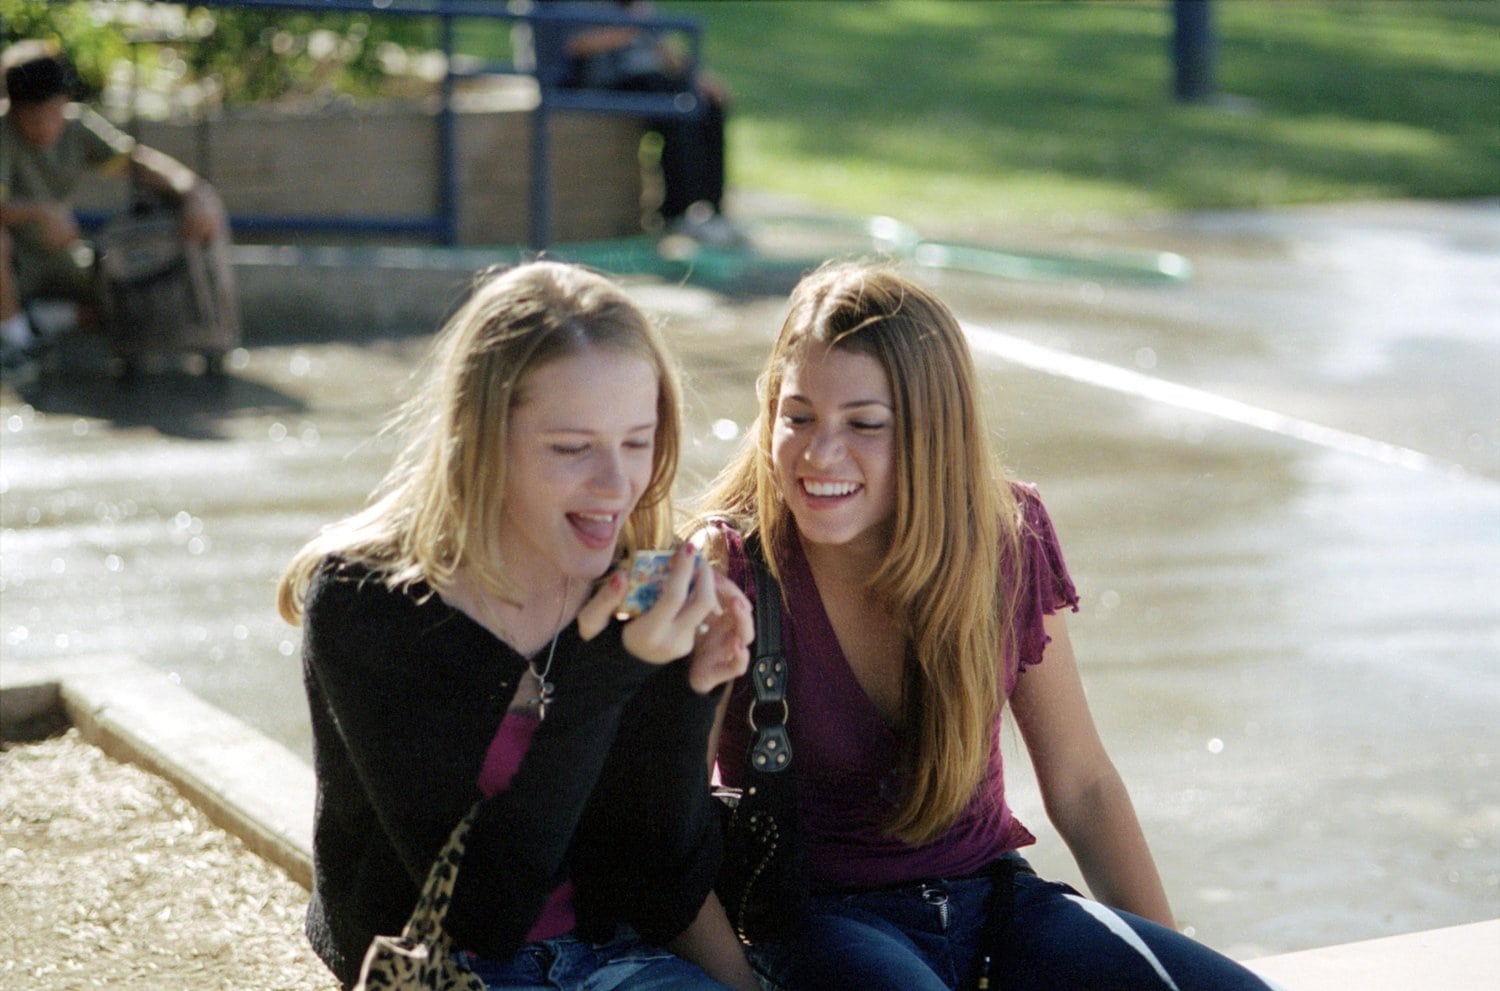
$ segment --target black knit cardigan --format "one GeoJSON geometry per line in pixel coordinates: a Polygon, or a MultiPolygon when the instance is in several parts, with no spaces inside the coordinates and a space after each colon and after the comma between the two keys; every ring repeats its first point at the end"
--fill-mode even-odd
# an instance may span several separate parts
{"type": "MultiPolygon", "coordinates": [[[[550,892],[571,877],[580,936],[606,939],[621,920],[658,943],[672,939],[692,921],[712,886],[721,853],[716,807],[707,787],[705,756],[718,693],[699,695],[687,684],[685,660],[659,668],[636,659],[623,648],[619,622],[585,643],[571,624],[559,637],[551,677],[557,693],[508,789],[486,800],[470,834],[447,924],[459,947],[504,960],[520,948],[550,892]]],[[[398,933],[412,910],[428,868],[456,822],[480,798],[477,783],[484,757],[525,669],[525,659],[424,586],[394,592],[358,565],[329,560],[320,568],[309,589],[304,620],[303,667],[312,723],[317,792],[313,888],[305,929],[316,952],[347,987],[354,982],[372,936],[398,933]]]]}

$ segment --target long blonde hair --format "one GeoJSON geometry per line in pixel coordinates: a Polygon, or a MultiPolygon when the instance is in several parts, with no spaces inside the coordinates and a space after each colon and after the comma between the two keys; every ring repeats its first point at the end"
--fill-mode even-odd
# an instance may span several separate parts
{"type": "Polygon", "coordinates": [[[778,398],[787,369],[820,348],[831,347],[869,355],[880,363],[892,387],[896,457],[896,504],[890,545],[866,587],[898,617],[909,646],[903,685],[905,791],[886,826],[888,833],[914,845],[931,840],[947,830],[974,797],[987,772],[1003,693],[1002,659],[1014,635],[1015,582],[1001,583],[1002,559],[1018,560],[1019,525],[1014,497],[995,466],[980,409],[976,378],[968,345],[954,316],[937,298],[888,267],[870,263],[834,263],[806,276],[792,292],[790,310],[757,385],[760,407],[757,424],[734,459],[716,478],[702,504],[706,515],[728,515],[749,533],[758,532],[778,579],[777,550],[796,539],[795,524],[777,485],[771,453],[778,398]]]}
{"type": "Polygon", "coordinates": [[[507,468],[504,454],[513,411],[528,375],[547,363],[599,347],[646,359],[658,375],[657,417],[651,478],[623,528],[621,552],[670,542],[672,517],[670,496],[680,449],[680,392],[676,373],[655,328],[622,290],[595,272],[555,262],[535,262],[481,273],[473,290],[438,335],[424,385],[401,410],[395,422],[406,443],[364,510],[323,530],[295,555],[278,585],[278,608],[290,623],[300,622],[307,589],[321,561],[332,554],[366,565],[391,588],[406,588],[422,581],[441,591],[461,568],[494,594],[512,594],[497,540],[503,515],[507,468]]]}

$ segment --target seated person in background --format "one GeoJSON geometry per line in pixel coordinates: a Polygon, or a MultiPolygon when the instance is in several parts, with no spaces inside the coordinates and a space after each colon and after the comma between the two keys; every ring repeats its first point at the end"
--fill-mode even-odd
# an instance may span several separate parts
{"type": "MultiPolygon", "coordinates": [[[[692,88],[702,102],[697,115],[650,118],[646,125],[662,137],[661,168],[665,190],[660,210],[665,233],[686,235],[711,246],[725,247],[738,244],[743,238],[720,212],[725,184],[724,138],[727,89],[715,76],[687,66],[683,53],[651,30],[625,25],[556,22],[543,19],[532,22],[536,74],[543,83],[580,88],[643,92],[678,93],[692,88]]],[[[542,4],[538,10],[585,14],[624,12],[641,19],[651,16],[651,6],[638,0],[570,0],[542,4]]]]}
{"type": "Polygon", "coordinates": [[[227,217],[217,194],[191,170],[165,154],[139,144],[95,112],[71,101],[75,81],[67,62],[45,41],[22,41],[0,56],[8,101],[0,113],[0,366],[9,371],[26,364],[41,342],[23,306],[38,297],[58,297],[94,304],[95,283],[91,251],[83,240],[70,200],[88,171],[131,168],[140,185],[180,210],[183,237],[191,242],[227,238],[227,217]]]}

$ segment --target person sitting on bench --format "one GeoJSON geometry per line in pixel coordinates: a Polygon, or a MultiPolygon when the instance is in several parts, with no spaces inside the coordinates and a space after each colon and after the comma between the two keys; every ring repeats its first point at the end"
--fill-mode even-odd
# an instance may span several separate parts
{"type": "Polygon", "coordinates": [[[626,13],[643,25],[570,22],[539,18],[532,23],[533,52],[538,79],[545,85],[630,92],[695,93],[700,103],[697,113],[648,118],[647,126],[663,138],[660,161],[664,190],[660,211],[664,234],[684,235],[714,247],[732,247],[744,241],[741,233],[721,214],[725,187],[725,110],[729,91],[715,75],[686,65],[681,53],[650,29],[651,6],[639,0],[569,0],[547,3],[538,9],[587,15],[601,12],[626,13]]]}
{"type": "Polygon", "coordinates": [[[70,200],[87,172],[130,168],[141,188],[178,209],[183,239],[204,242],[228,237],[227,215],[217,193],[191,170],[169,156],[138,143],[95,112],[72,101],[76,83],[70,66],[50,43],[32,40],[16,43],[1,56],[8,104],[0,114],[0,367],[9,373],[30,365],[42,342],[24,307],[37,298],[66,298],[88,306],[97,304],[92,251],[83,239],[70,200]]]}

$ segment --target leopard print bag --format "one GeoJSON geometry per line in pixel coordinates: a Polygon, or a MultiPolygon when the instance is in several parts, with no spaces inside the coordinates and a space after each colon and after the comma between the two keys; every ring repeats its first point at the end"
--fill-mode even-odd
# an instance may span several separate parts
{"type": "Polygon", "coordinates": [[[430,869],[417,903],[400,936],[375,935],[366,953],[354,991],[486,991],[485,982],[454,958],[450,935],[442,927],[464,851],[465,841],[478,809],[477,804],[455,828],[430,869]]]}

